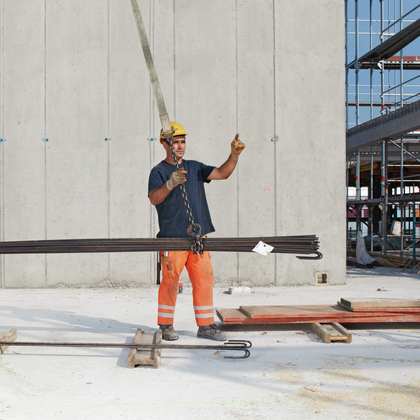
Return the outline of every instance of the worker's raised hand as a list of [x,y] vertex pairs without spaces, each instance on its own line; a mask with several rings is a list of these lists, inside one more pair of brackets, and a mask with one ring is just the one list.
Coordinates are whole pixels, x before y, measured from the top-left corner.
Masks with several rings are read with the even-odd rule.
[[231,154],[236,157],[238,157],[245,147],[245,144],[240,141],[239,138],[239,132],[235,137],[231,144]]
[[176,186],[182,184],[186,182],[186,178],[185,174],[187,173],[184,169],[184,168],[179,169],[181,170],[174,171],[171,175],[170,179],[166,182],[167,187],[169,190],[173,190]]

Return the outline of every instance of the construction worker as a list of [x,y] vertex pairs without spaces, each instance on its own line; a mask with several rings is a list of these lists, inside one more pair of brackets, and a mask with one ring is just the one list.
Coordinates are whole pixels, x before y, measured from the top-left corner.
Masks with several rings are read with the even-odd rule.
[[[231,152],[226,162],[219,167],[208,166],[198,161],[183,159],[186,148],[186,132],[180,124],[172,122],[172,126],[174,130],[173,145],[176,158],[181,169],[177,171],[170,146],[162,135],[160,140],[166,152],[166,158],[152,169],[149,179],[148,195],[151,203],[156,206],[160,230],[156,237],[161,238],[190,238],[188,231],[190,222],[179,185],[184,184],[195,222],[201,226],[201,236],[215,231],[212,223],[205,194],[204,183],[208,183],[212,180],[220,180],[227,179],[235,169],[239,156],[245,146],[239,139],[239,133],[231,143]],[[214,321],[213,292],[214,277],[209,253],[205,250],[202,254],[189,251],[161,252],[162,281],[160,285],[158,297],[158,322],[164,340],[176,340],[180,337],[173,327],[179,280],[182,270],[186,266],[193,289],[193,302],[196,322],[198,327],[197,337],[220,341],[226,340],[226,334],[218,329]]]

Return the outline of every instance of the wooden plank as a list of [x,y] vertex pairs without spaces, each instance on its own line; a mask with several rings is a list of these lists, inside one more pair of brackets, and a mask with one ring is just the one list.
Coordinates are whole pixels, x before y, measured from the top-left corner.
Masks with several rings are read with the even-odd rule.
[[[145,366],[152,366],[157,369],[160,365],[161,357],[161,349],[136,349],[134,348],[130,350],[128,358],[128,367],[133,368],[140,365]],[[137,329],[133,342],[135,344],[145,345],[150,344],[162,344],[162,330],[152,331],[144,331],[141,329]]]
[[[401,257],[392,253],[389,249],[387,255],[383,255],[377,252],[368,252],[369,255],[376,260],[379,264],[383,266],[396,268],[397,267],[404,267],[411,259],[406,257]],[[348,249],[347,252],[347,256],[352,257],[356,257],[356,250]]]
[[310,324],[310,328],[326,343],[329,343],[339,341],[343,341],[349,344],[352,340],[352,335],[342,326],[338,323],[333,323],[323,324],[316,322]]
[[409,301],[400,299],[398,300],[390,298],[368,298],[370,299],[362,298],[341,298],[340,303],[342,306],[351,310],[372,310],[381,309],[379,310],[388,309],[416,309],[420,310],[420,301]]
[[[253,317],[246,314],[240,309],[219,309],[216,312],[224,325],[244,325],[267,324],[287,324],[310,323],[320,322],[327,323],[337,322],[337,323],[386,322],[420,322],[420,313],[407,313],[399,311],[365,312],[353,312],[341,307],[338,305],[315,305],[311,306],[312,312],[310,313],[300,310],[300,309],[309,307],[296,305],[298,306],[287,306],[288,314],[282,313],[277,309],[278,313],[273,313],[266,309],[267,316],[262,316],[261,312]],[[249,312],[254,312],[251,307],[246,307]],[[285,308],[283,307],[273,307],[276,308]]]
[[255,319],[260,318],[268,318],[291,317],[291,316],[304,318],[305,317],[313,317],[314,315],[335,316],[339,312],[347,313],[348,311],[344,308],[334,305],[278,305],[276,306],[240,306],[241,311],[248,316]]
[[[3,342],[12,342],[16,341],[17,335],[17,331],[16,329],[12,329],[8,332],[4,332],[0,331],[0,341]],[[4,345],[2,346],[0,346],[0,355],[4,353],[8,347],[9,346]]]
[[[294,324],[320,322],[329,323],[333,322],[342,323],[369,323],[392,322],[420,322],[420,314],[399,314],[388,312],[390,313],[377,313],[373,315],[362,312],[363,316],[353,317],[346,316],[346,317],[338,315],[329,317],[315,316],[312,318],[308,318],[304,319],[296,317],[268,318],[269,319],[261,318],[253,318],[247,317],[242,319],[234,318],[233,319],[225,317],[223,320],[223,325],[247,325],[270,324]],[[356,314],[354,311],[352,314]]]
[[378,264],[379,264],[384,267],[395,268],[401,267],[401,265],[395,263],[385,258],[379,256],[375,256],[374,258]]
[[231,323],[235,321],[237,321],[237,323],[241,323],[245,321],[249,317],[245,314],[239,309],[234,308],[230,309],[216,309],[216,313],[219,318],[223,323],[224,319],[228,319]]

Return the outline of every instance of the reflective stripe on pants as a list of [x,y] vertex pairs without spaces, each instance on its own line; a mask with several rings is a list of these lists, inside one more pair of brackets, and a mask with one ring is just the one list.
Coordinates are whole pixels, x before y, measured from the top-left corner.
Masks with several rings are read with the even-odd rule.
[[179,278],[184,267],[186,266],[193,289],[193,303],[197,326],[214,324],[213,291],[214,276],[212,270],[210,254],[206,251],[202,254],[193,254],[193,251],[168,251],[166,258],[161,251],[161,258],[162,280],[159,288],[158,303],[158,325],[168,325],[173,324],[175,308],[178,291]]

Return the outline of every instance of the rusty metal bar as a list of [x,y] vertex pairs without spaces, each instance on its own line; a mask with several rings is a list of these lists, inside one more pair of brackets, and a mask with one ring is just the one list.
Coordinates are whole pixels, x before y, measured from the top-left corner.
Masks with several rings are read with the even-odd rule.
[[[118,252],[144,252],[167,251],[177,251],[190,250],[192,243],[190,238],[117,238],[115,239],[81,239],[47,240],[14,241],[0,242],[0,254],[36,254],[59,253],[83,253]],[[317,259],[322,258],[322,254],[318,251],[319,247],[318,238],[314,235],[300,236],[268,237],[230,238],[202,238],[205,251],[234,252],[251,252],[256,245],[261,241],[273,247],[272,253],[282,253],[304,255],[313,255]],[[309,257],[296,257],[305,259]]]
[[229,340],[220,345],[182,345],[160,344],[147,344],[125,343],[83,343],[61,342],[0,342],[0,345],[32,347],[66,347],[113,348],[120,348],[153,349],[168,349],[172,350],[185,349],[206,350],[233,351],[244,351],[244,356],[227,356],[224,358],[247,358],[251,355],[248,349],[252,347],[252,342],[245,340]]

